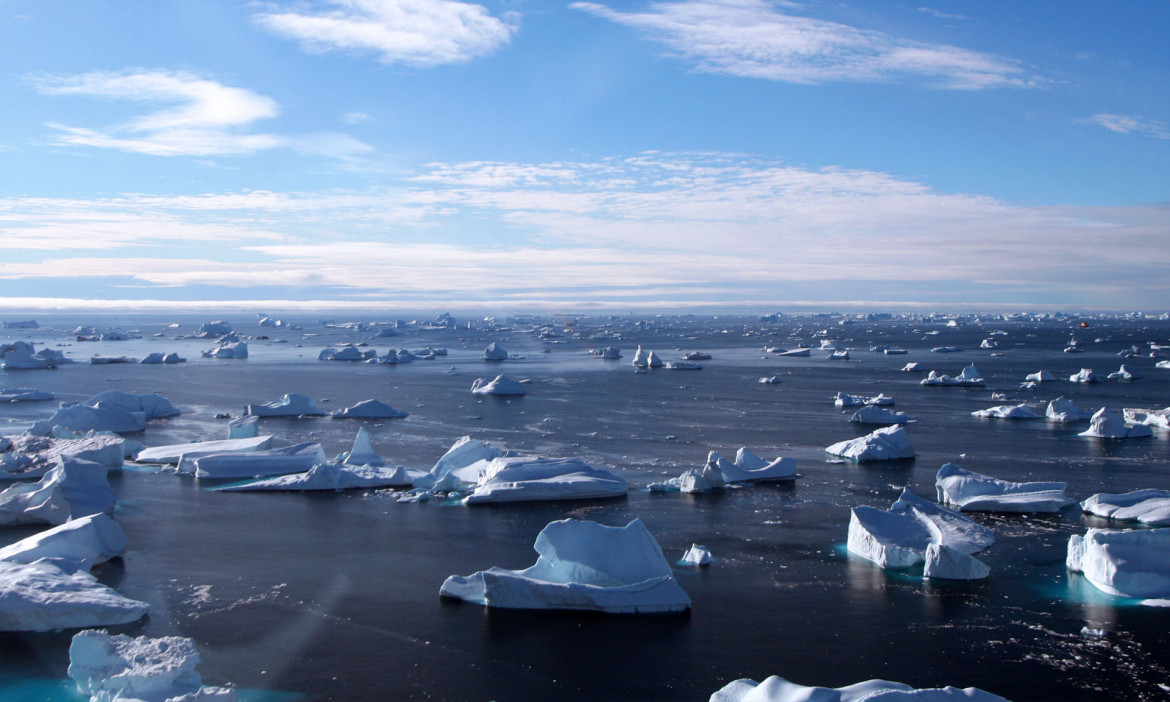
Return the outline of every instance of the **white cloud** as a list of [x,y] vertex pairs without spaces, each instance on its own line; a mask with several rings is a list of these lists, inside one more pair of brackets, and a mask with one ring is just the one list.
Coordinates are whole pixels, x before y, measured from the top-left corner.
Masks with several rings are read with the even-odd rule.
[[1086,119],[1085,122],[1101,126],[1111,131],[1124,134],[1136,134],[1161,139],[1170,139],[1170,127],[1164,122],[1149,120],[1140,117],[1115,114],[1101,113]]
[[299,41],[306,52],[318,53],[335,50],[377,54],[381,63],[399,63],[422,67],[465,62],[474,58],[491,54],[508,43],[516,29],[516,15],[510,14],[501,19],[493,16],[481,5],[451,0],[331,0],[309,4],[305,10],[286,9],[274,4],[269,11],[257,13],[252,17],[260,26],[279,36]]
[[571,7],[640,30],[694,64],[699,71],[806,84],[840,81],[884,81],[915,78],[946,89],[976,89],[1011,86],[1022,87],[1037,83],[1016,62],[997,56],[947,45],[921,43],[834,22],[783,13],[764,0],[684,0],[680,2],[653,2],[645,12],[623,12],[595,2],[574,2]]

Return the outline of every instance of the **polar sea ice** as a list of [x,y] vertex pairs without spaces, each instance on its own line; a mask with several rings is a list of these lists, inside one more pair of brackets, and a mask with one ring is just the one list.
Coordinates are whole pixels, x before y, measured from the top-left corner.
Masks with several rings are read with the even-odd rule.
[[30,536],[0,549],[0,561],[28,564],[43,558],[53,559],[57,565],[67,565],[69,571],[82,570],[88,571],[94,566],[120,556],[125,552],[127,540],[124,531],[108,514],[93,514],[73,520]]
[[305,395],[297,393],[286,393],[280,399],[262,404],[248,404],[245,409],[245,414],[263,417],[286,417],[309,416],[322,416],[326,414],[316,403],[313,399]]
[[495,567],[466,576],[451,575],[441,586],[439,595],[499,608],[579,610],[622,614],[680,612],[689,609],[691,600],[679,585],[657,542],[638,518],[623,527],[611,527],[588,521],[566,519],[549,523],[538,535],[534,547],[539,556],[533,567],[514,571]]
[[1143,489],[1121,494],[1098,493],[1081,502],[1082,511],[1096,516],[1117,521],[1134,522],[1146,526],[1170,526],[1170,491],[1157,489]]
[[881,461],[914,458],[915,454],[906,430],[900,426],[894,425],[878,429],[865,436],[833,444],[825,449],[828,454],[858,462]]
[[732,682],[711,695],[709,702],[879,702],[898,702],[902,700],[909,702],[1009,702],[1004,698],[973,687],[960,689],[954,687],[919,689],[900,683],[874,679],[839,688],[827,688],[798,685],[778,676],[772,676],[759,683],[749,679],[741,679]]
[[115,497],[107,478],[108,467],[95,462],[66,455],[58,458],[57,464],[36,483],[26,482],[17,483],[0,492],[0,525],[48,523],[57,525],[92,514],[113,512]]
[[526,456],[502,456],[493,459],[483,468],[479,479],[463,501],[466,505],[507,502],[614,498],[626,496],[628,485],[625,480],[604,469],[594,467],[578,458],[553,458]]
[[0,631],[51,631],[60,629],[118,625],[137,621],[147,614],[149,607],[146,603],[127,598],[98,582],[95,577],[82,570],[69,572],[50,561],[44,559],[28,564],[0,560]]
[[1091,417],[1089,428],[1079,434],[1079,436],[1094,438],[1119,439],[1132,438],[1143,438],[1152,436],[1152,430],[1148,425],[1142,424],[1128,425],[1125,420],[1114,411],[1106,407],[1102,407]]
[[966,470],[954,464],[948,463],[941,467],[936,476],[936,488],[939,501],[952,505],[962,511],[974,511],[1020,513],[1054,513],[1076,502],[1065,494],[1067,482],[1010,482]]
[[527,391],[525,384],[501,374],[490,380],[483,378],[478,378],[472,382],[471,390],[472,394],[506,396],[516,396],[525,395]]
[[90,629],[75,634],[70,644],[68,673],[81,693],[89,696],[92,702],[194,702],[198,700],[215,700],[221,702],[234,702],[237,698],[231,688],[203,687],[201,677],[196,670],[200,657],[193,639],[175,636],[154,638],[143,636],[133,638],[125,635],[110,635],[107,631]]
[[1082,572],[1085,578],[1098,589],[1115,596],[1164,601],[1170,599],[1170,529],[1139,529],[1124,531],[1090,528],[1084,535],[1074,534],[1070,537],[1067,549],[1066,565],[1070,571]]

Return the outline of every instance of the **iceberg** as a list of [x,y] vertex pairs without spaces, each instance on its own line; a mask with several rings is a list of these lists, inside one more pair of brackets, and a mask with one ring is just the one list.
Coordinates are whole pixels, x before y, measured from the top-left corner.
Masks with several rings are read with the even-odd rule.
[[1123,439],[1128,438],[1143,438],[1152,436],[1152,431],[1150,427],[1144,424],[1127,425],[1124,419],[1108,407],[1103,407],[1091,417],[1089,428],[1078,435],[1080,436],[1094,438]]
[[139,359],[128,356],[110,356],[94,355],[89,359],[89,363],[95,365],[128,364],[135,364],[139,363]]
[[484,471],[493,459],[506,455],[505,452],[487,443],[464,435],[440,458],[428,473],[415,481],[415,488],[428,492],[455,491],[466,490],[478,483]]
[[219,702],[233,702],[237,699],[233,689],[202,686],[201,676],[195,669],[201,660],[193,639],[174,636],[155,638],[144,636],[133,638],[126,635],[110,635],[107,631],[90,629],[75,634],[69,648],[70,663],[67,671],[81,694],[88,695],[92,702],[194,702],[198,700],[215,700]]
[[1161,410],[1153,409],[1123,408],[1123,415],[1124,419],[1127,423],[1138,424],[1142,424],[1151,427],[1156,427],[1162,429],[1170,429],[1170,407]]
[[779,376],[774,375],[772,376],[760,377],[758,382],[762,384],[780,384],[782,381]]
[[638,368],[645,368],[649,367],[649,360],[647,352],[643,350],[642,346],[640,344],[637,348],[635,355],[632,361],[632,365]]
[[914,458],[915,454],[905,429],[896,425],[880,428],[865,436],[833,444],[825,449],[828,454],[859,462],[893,460]]
[[834,407],[843,408],[859,406],[890,406],[895,404],[894,398],[881,394],[874,396],[855,396],[842,392],[838,392],[834,399]]
[[668,370],[702,370],[703,366],[698,363],[687,361],[666,361],[664,367]]
[[76,438],[61,438],[28,434],[12,437],[10,451],[0,454],[0,480],[39,478],[56,465],[60,457],[67,456],[98,462],[110,470],[121,470],[127,450],[127,441],[118,435],[110,433],[96,433]]
[[240,439],[253,438],[258,436],[259,418],[251,415],[244,415],[228,422],[228,439]]
[[1001,405],[982,410],[978,410],[971,413],[972,416],[984,418],[1003,419],[1036,419],[1042,417],[1025,403],[1015,405]]
[[523,384],[502,374],[489,381],[485,378],[478,378],[472,383],[471,390],[472,394],[488,395],[511,396],[525,395],[527,391]]
[[164,354],[160,352],[154,352],[149,354],[140,361],[141,364],[172,364],[186,362],[186,359],[173,352]]
[[697,361],[712,360],[713,356],[709,353],[701,351],[692,351],[684,354],[684,359],[690,361]]
[[920,363],[916,362],[908,362],[900,371],[907,372],[921,372],[922,368],[920,367]]
[[202,352],[202,356],[206,358],[233,359],[243,359],[248,357],[248,347],[246,342],[240,341],[223,343],[216,347]]
[[1080,503],[1084,512],[1100,517],[1120,521],[1132,521],[1147,526],[1170,526],[1170,491],[1157,489],[1143,489],[1121,494],[1097,493]]
[[796,684],[778,676],[771,676],[761,683],[748,679],[735,680],[710,696],[709,702],[876,702],[915,702],[1009,702],[1005,698],[974,688],[959,689],[954,687],[919,689],[900,683],[874,679],[839,688],[808,687]]
[[1032,482],[1020,483],[1001,480],[963,469],[955,464],[947,463],[941,467],[936,476],[936,488],[939,501],[952,505],[962,511],[977,511],[1019,513],[1056,512],[1076,502],[1065,494],[1067,482]]
[[24,482],[15,484],[0,492],[0,525],[40,523],[62,524],[72,519],[99,513],[111,513],[115,505],[115,497],[107,478],[107,467],[95,462],[68,456],[61,456],[54,467],[35,483]]
[[1122,531],[1090,528],[1084,535],[1073,534],[1068,541],[1066,565],[1069,570],[1083,573],[1084,577],[1097,588],[1112,595],[1124,597],[1161,600],[1170,599],[1170,529],[1141,529]]
[[130,412],[118,406],[105,402],[99,402],[92,406],[85,404],[62,404],[59,408],[49,419],[35,422],[29,432],[44,436],[52,434],[54,428],[60,427],[77,432],[95,431],[100,432],[129,433],[142,432],[145,428],[145,415],[141,412]]
[[73,520],[26,538],[0,549],[0,561],[28,564],[43,558],[51,559],[59,565],[66,565],[69,571],[83,570],[88,572],[93,566],[121,556],[126,550],[126,536],[121,527],[107,514],[93,514]]
[[232,492],[245,491],[339,491],[355,489],[376,489],[412,486],[424,472],[399,466],[392,468],[378,466],[333,464],[316,464],[306,472],[286,474],[274,477],[251,480],[244,483],[215,487],[214,491]]
[[1080,408],[1071,401],[1062,396],[1051,401],[1047,407],[1046,412],[1046,417],[1051,420],[1064,422],[1079,421],[1090,418],[1093,413]]
[[108,406],[116,407],[126,412],[133,413],[142,412],[147,420],[177,416],[181,413],[171,402],[158,393],[135,394],[111,390],[107,390],[92,397],[83,404],[95,407],[104,404]]
[[1107,379],[1112,380],[1132,380],[1141,379],[1141,375],[1132,369],[1123,364],[1120,366],[1119,370],[1108,374]]
[[375,399],[370,399],[359,402],[353,406],[332,412],[330,416],[335,419],[357,418],[364,419],[401,418],[409,416],[408,412],[396,409],[387,404]]
[[557,458],[514,456],[500,456],[490,461],[472,490],[462,501],[468,505],[507,502],[615,498],[627,495],[628,485],[625,480],[604,469],[594,467],[577,458]]
[[918,421],[903,412],[895,411],[872,405],[868,405],[863,407],[851,416],[850,421],[856,423],[885,425],[914,423]]
[[655,351],[650,351],[646,357],[647,366],[650,368],[661,368],[665,365],[661,358],[657,355]]
[[[904,489],[901,496],[888,511],[866,506],[852,507],[847,540],[848,551],[874,562],[883,568],[902,569],[929,561],[929,546],[946,546],[940,569],[927,576],[956,579],[979,579],[956,576],[984,571],[978,578],[987,576],[986,566],[972,558],[974,565],[950,555],[949,550],[965,558],[992,545],[995,539],[991,530],[952,510],[924,499]],[[965,563],[965,569],[953,570],[950,566],[952,562]]]
[[318,357],[319,360],[348,361],[355,362],[368,360],[376,357],[377,353],[375,350],[368,350],[364,352],[352,346],[347,346],[340,350],[328,347],[321,351]]
[[925,554],[924,577],[935,579],[966,580],[978,580],[986,578],[990,572],[990,568],[982,562],[949,546],[936,543],[932,543],[927,546]]
[[1090,369],[1086,369],[1082,368],[1078,373],[1074,374],[1069,378],[1070,382],[1079,383],[1096,383],[1100,381],[1099,377]]
[[319,443],[306,442],[280,448],[242,453],[228,453],[204,455],[198,457],[184,456],[178,465],[177,472],[181,474],[192,474],[201,479],[240,479],[264,477],[307,471],[315,465],[325,463],[327,459]]
[[606,360],[619,360],[622,356],[621,351],[616,347],[609,346],[601,348],[589,350],[589,354],[594,357]]
[[623,527],[610,527],[595,522],[567,519],[549,523],[538,535],[534,547],[539,556],[535,564],[527,569],[515,571],[495,567],[467,576],[450,576],[441,586],[440,595],[493,607],[527,609],[581,610],[623,614],[677,612],[689,610],[690,598],[679,585],[657,542],[638,518]]
[[790,357],[809,357],[811,354],[811,347],[801,347],[799,348],[778,352],[776,355]]
[[963,347],[953,346],[941,346],[937,347],[933,347],[931,350],[932,353],[954,353],[963,351]]
[[709,565],[712,560],[711,554],[707,547],[697,544],[693,544],[682,557],[681,562],[690,565],[702,566]]
[[1030,374],[1025,377],[1026,382],[1040,383],[1047,382],[1055,381],[1055,376],[1047,371],[1042,370],[1035,373]]
[[352,449],[338,457],[338,463],[360,466],[364,465],[380,467],[385,465],[385,461],[374,451],[369,435],[364,426],[358,429]]
[[274,437],[268,435],[252,437],[168,445],[144,448],[135,457],[135,462],[147,464],[178,464],[183,457],[193,458],[215,454],[252,452],[270,449]]
[[850,360],[850,355],[848,350],[839,350],[833,351],[825,358],[831,360]]
[[119,625],[137,621],[147,614],[149,607],[146,603],[127,598],[98,582],[95,577],[84,571],[68,572],[49,560],[41,560],[27,564],[0,560],[0,631],[33,631],[42,632],[62,629]]
[[953,377],[938,373],[932,370],[928,375],[928,377],[923,379],[920,384],[924,386],[950,386],[983,387],[984,381],[979,372],[973,364],[972,364],[963,369],[959,376]]
[[508,360],[509,356],[508,352],[496,342],[492,342],[485,350],[482,358],[486,361],[503,361]]
[[36,351],[34,345],[23,341],[17,341],[11,344],[0,345],[0,369],[7,370],[19,370],[50,369],[71,361],[64,356],[63,352],[50,349],[43,349]]
[[737,450],[734,462],[729,462],[717,452],[710,452],[707,464],[718,469],[726,483],[785,481],[794,480],[796,476],[796,459],[791,457],[779,457],[769,462],[759,457],[744,446]]
[[50,392],[41,390],[34,388],[17,388],[0,388],[0,402],[44,401],[54,399],[54,394]]
[[245,414],[261,417],[304,416],[322,416],[327,414],[318,407],[314,400],[305,395],[297,393],[287,393],[277,400],[263,404],[248,404],[245,409]]
[[194,336],[197,338],[215,338],[225,336],[233,333],[232,326],[226,321],[218,320],[204,323],[200,327],[198,331]]

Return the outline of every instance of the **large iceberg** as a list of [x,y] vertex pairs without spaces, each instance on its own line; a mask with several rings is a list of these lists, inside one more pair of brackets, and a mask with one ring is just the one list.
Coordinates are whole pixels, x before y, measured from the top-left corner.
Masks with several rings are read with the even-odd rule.
[[245,409],[245,414],[262,417],[315,416],[322,416],[327,413],[321,410],[313,399],[305,395],[297,393],[287,393],[277,400],[262,404],[248,404]]
[[500,608],[581,610],[614,613],[682,612],[690,608],[690,598],[679,585],[658,544],[639,519],[635,519],[624,527],[610,527],[593,522],[567,519],[549,523],[538,535],[534,547],[539,556],[535,564],[527,569],[515,571],[495,567],[467,576],[450,576],[441,586],[440,595]]
[[978,410],[971,413],[972,416],[984,418],[1005,419],[1036,419],[1042,416],[1025,403],[1015,405],[1001,405],[982,410]]
[[796,479],[796,459],[791,457],[778,457],[770,462],[759,457],[745,447],[740,447],[733,462],[729,462],[718,453],[712,452],[708,458],[708,463],[716,464],[726,483],[787,481]]
[[239,359],[248,358],[248,347],[246,342],[242,341],[234,341],[230,342],[222,343],[218,346],[202,352],[202,356],[208,358],[231,359]]
[[1097,493],[1080,503],[1084,512],[1100,517],[1120,521],[1132,521],[1148,526],[1170,526],[1170,491],[1157,489],[1143,489],[1121,494]]
[[33,535],[0,549],[0,561],[29,564],[43,558],[52,559],[59,565],[67,565],[68,570],[91,570],[93,566],[121,556],[125,551],[127,539],[121,527],[108,514],[93,514],[66,522],[60,525]]
[[107,478],[108,467],[98,463],[70,456],[61,456],[55,467],[49,471],[36,483],[17,483],[0,492],[0,525],[38,523],[63,524],[70,520],[97,513],[111,513],[115,505],[115,497]]
[[1067,482],[1032,482],[1020,483],[1001,480],[963,469],[955,464],[947,463],[941,467],[936,476],[936,488],[939,501],[955,506],[961,511],[976,511],[1017,513],[1056,512],[1076,502],[1065,494]]
[[527,391],[524,384],[502,374],[489,381],[485,378],[478,378],[472,383],[471,390],[472,394],[507,396],[514,396],[525,395]]
[[96,578],[83,570],[69,572],[50,561],[42,559],[28,564],[0,560],[0,631],[52,631],[61,629],[119,625],[137,621],[147,614],[149,607],[146,603],[124,597],[108,587],[98,582]]
[[428,473],[415,481],[415,487],[426,492],[464,491],[477,484],[490,462],[497,457],[504,456],[505,452],[483,441],[464,436],[457,440],[452,446],[436,463]]
[[1005,698],[974,688],[959,689],[954,687],[919,689],[900,683],[874,679],[839,688],[812,687],[799,685],[778,676],[772,676],[760,683],[747,679],[733,681],[712,695],[708,702],[879,702],[916,702],[1009,702]]
[[366,465],[319,464],[302,473],[295,473],[212,488],[216,491],[232,492],[245,491],[339,491],[355,489],[373,489],[411,486],[424,473],[401,466],[392,468]]
[[879,428],[865,436],[833,444],[825,449],[828,454],[858,462],[881,461],[914,458],[915,454],[906,431],[903,427],[896,425]]
[[395,408],[385,403],[375,399],[369,399],[357,403],[353,406],[332,412],[330,416],[336,419],[353,418],[366,419],[405,418],[409,413]]
[[134,638],[124,635],[112,635],[102,630],[85,630],[74,635],[69,648],[70,664],[67,672],[77,685],[79,692],[90,697],[92,702],[194,702],[198,700],[215,700],[219,702],[234,702],[237,698],[231,688],[203,687],[200,674],[196,670],[200,657],[193,639],[173,636],[154,638],[143,636]]
[[325,463],[327,459],[320,443],[306,442],[285,447],[251,452],[214,454],[197,457],[184,456],[178,465],[177,472],[181,474],[193,474],[200,479],[242,479],[273,476],[306,471],[318,464]]
[[1142,424],[1127,425],[1126,421],[1114,411],[1106,407],[1102,407],[1091,417],[1089,428],[1079,434],[1079,436],[1094,438],[1122,439],[1127,438],[1143,438],[1152,436],[1152,430],[1148,425]]
[[45,436],[50,435],[55,427],[61,427],[77,432],[95,431],[100,432],[135,433],[145,430],[145,413],[128,411],[119,406],[105,402],[98,402],[92,406],[85,404],[63,404],[49,419],[36,422],[29,432]]
[[1132,598],[1170,600],[1170,529],[1141,529],[1122,531],[1089,528],[1084,535],[1073,534],[1068,541],[1066,564],[1069,570],[1082,572],[1085,578],[1098,589],[1113,595]]
[[1064,422],[1079,421],[1090,418],[1093,413],[1082,409],[1069,400],[1062,396],[1051,401],[1048,405],[1046,411],[1046,417],[1051,420]]
[[9,450],[0,453],[0,480],[40,478],[57,464],[59,457],[69,456],[97,462],[112,470],[121,469],[128,449],[126,440],[116,434],[106,433],[95,433],[72,438],[63,438],[27,434],[11,437]]
[[612,498],[624,496],[629,488],[627,482],[609,471],[591,466],[578,458],[554,458],[523,456],[502,456],[493,459],[485,468],[474,488],[463,500],[467,505],[506,502]]
[[255,452],[271,448],[273,437],[268,435],[250,437],[166,445],[144,448],[135,457],[135,462],[151,464],[178,464],[184,457],[191,458],[215,454]]
[[96,407],[103,405],[115,407],[130,413],[142,412],[147,420],[177,416],[181,413],[169,400],[157,393],[135,394],[112,390],[107,390],[92,397],[84,403],[89,406]]

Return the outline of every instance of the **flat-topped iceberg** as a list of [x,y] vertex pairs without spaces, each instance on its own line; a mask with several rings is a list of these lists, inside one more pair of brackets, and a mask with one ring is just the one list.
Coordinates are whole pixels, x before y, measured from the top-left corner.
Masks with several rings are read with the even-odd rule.
[[54,428],[61,427],[77,432],[95,431],[99,432],[132,433],[144,431],[146,418],[144,413],[128,411],[119,406],[105,402],[98,402],[92,406],[85,404],[63,404],[49,419],[35,422],[29,432],[45,436],[52,434]]
[[89,696],[92,702],[191,702],[206,700],[221,702],[235,702],[236,696],[231,688],[202,687],[200,674],[196,670],[200,657],[193,639],[174,636],[155,638],[143,636],[134,638],[124,635],[110,635],[107,631],[90,629],[75,634],[70,645],[68,674],[75,682],[80,693]]
[[1122,494],[1098,493],[1081,502],[1081,506],[1084,512],[1100,517],[1120,521],[1131,521],[1147,526],[1170,526],[1170,491],[1157,489],[1141,489]]
[[92,397],[83,404],[93,407],[97,407],[101,405],[116,407],[130,413],[142,412],[147,420],[177,416],[181,413],[170,401],[160,394],[156,393],[135,394],[112,390],[107,390]]
[[624,496],[629,488],[627,482],[609,471],[592,466],[578,458],[554,458],[523,456],[500,456],[490,461],[472,490],[463,500],[467,505],[507,502],[612,498]]
[[952,687],[923,689],[917,689],[905,684],[876,679],[866,681],[839,688],[812,687],[799,685],[778,676],[772,676],[760,683],[747,679],[735,680],[710,696],[709,702],[879,702],[914,702],[1009,702],[1004,698],[973,687],[961,689]]
[[825,449],[828,454],[858,462],[882,461],[914,458],[915,454],[906,430],[898,425],[879,428],[865,436],[833,444]]
[[1089,428],[1079,434],[1079,436],[1094,438],[1123,439],[1128,438],[1143,438],[1152,436],[1152,431],[1150,427],[1144,424],[1128,425],[1124,419],[1108,407],[1103,407],[1091,417]]
[[919,383],[924,386],[951,386],[980,387],[984,385],[984,380],[975,366],[972,364],[965,368],[958,376],[953,377],[941,374],[933,370]]
[[471,390],[472,394],[507,396],[514,396],[525,395],[527,391],[525,385],[518,381],[501,374],[490,380],[483,378],[478,378],[472,382]]
[[98,463],[69,456],[60,456],[55,467],[50,470],[36,483],[24,482],[14,484],[0,492],[0,525],[40,523],[59,524],[88,515],[100,513],[111,513],[115,505],[115,497],[107,478],[108,467]]
[[894,398],[879,393],[877,396],[855,396],[842,392],[838,392],[834,399],[834,406],[841,408],[860,406],[892,406],[895,402]]
[[1071,401],[1062,396],[1053,400],[1048,404],[1045,415],[1049,419],[1056,421],[1065,422],[1078,421],[1089,419],[1093,414],[1091,411],[1083,410]]
[[13,387],[11,388],[0,388],[0,402],[46,401],[54,399],[54,393],[33,388],[23,388]]
[[388,404],[375,399],[369,399],[357,403],[353,406],[332,412],[330,416],[336,419],[354,418],[363,419],[402,418],[409,416],[408,412],[396,409]]
[[108,514],[100,513],[78,518],[28,537],[0,549],[0,561],[29,564],[43,558],[52,559],[59,565],[67,565],[69,571],[81,570],[88,571],[94,566],[120,556],[125,552],[127,539],[121,527]]
[[610,527],[595,522],[567,519],[549,523],[538,535],[534,547],[539,556],[535,564],[527,569],[513,571],[495,567],[467,576],[450,576],[441,586],[440,595],[493,607],[527,609],[581,610],[623,614],[677,612],[689,610],[691,600],[679,585],[657,542],[638,518],[623,527]]
[[855,423],[885,425],[914,423],[918,421],[905,413],[896,411],[873,405],[866,405],[852,415],[850,421]]
[[357,489],[374,489],[412,486],[424,472],[399,466],[393,468],[367,465],[319,464],[302,473],[295,473],[212,488],[216,491],[230,492],[251,491],[339,491]]
[[1001,405],[982,410],[978,410],[971,413],[972,416],[984,418],[1005,419],[1038,419],[1042,416],[1025,403],[1016,405]]
[[135,458],[135,462],[151,464],[178,464],[184,456],[191,458],[215,454],[255,452],[271,448],[273,437],[269,435],[168,445],[143,448]]
[[327,459],[319,443],[305,442],[290,446],[253,452],[213,454],[196,457],[184,456],[178,465],[177,472],[181,474],[193,474],[200,479],[241,479],[273,476],[307,471],[315,465],[325,463]]
[[100,463],[110,470],[121,470],[127,450],[127,441],[118,435],[109,433],[95,433],[77,438],[62,438],[25,434],[11,437],[9,450],[0,453],[0,480],[40,478],[57,464],[59,457],[70,456]]
[[305,395],[297,393],[287,393],[277,400],[262,404],[248,404],[245,409],[245,414],[262,417],[315,416],[322,416],[327,413],[321,410],[313,399]]
[[1127,423],[1138,424],[1143,424],[1150,427],[1156,427],[1162,429],[1170,429],[1170,407],[1163,409],[1155,409],[1123,408],[1123,415],[1124,419]]
[[939,501],[956,507],[961,511],[977,511],[1019,513],[1056,512],[1077,502],[1065,494],[1067,482],[1013,482],[1001,480],[963,469],[955,464],[947,463],[941,467],[936,476],[936,488]]
[[1066,564],[1069,570],[1081,572],[1090,583],[1106,593],[1123,597],[1164,600],[1170,599],[1170,529],[1139,529],[1123,531],[1090,528],[1084,535],[1073,534],[1068,541]]
[[135,622],[147,614],[149,607],[146,603],[124,597],[108,587],[98,582],[96,578],[83,570],[68,572],[52,562],[44,559],[28,564],[0,560],[0,631],[34,631],[41,632],[76,628],[110,626]]

